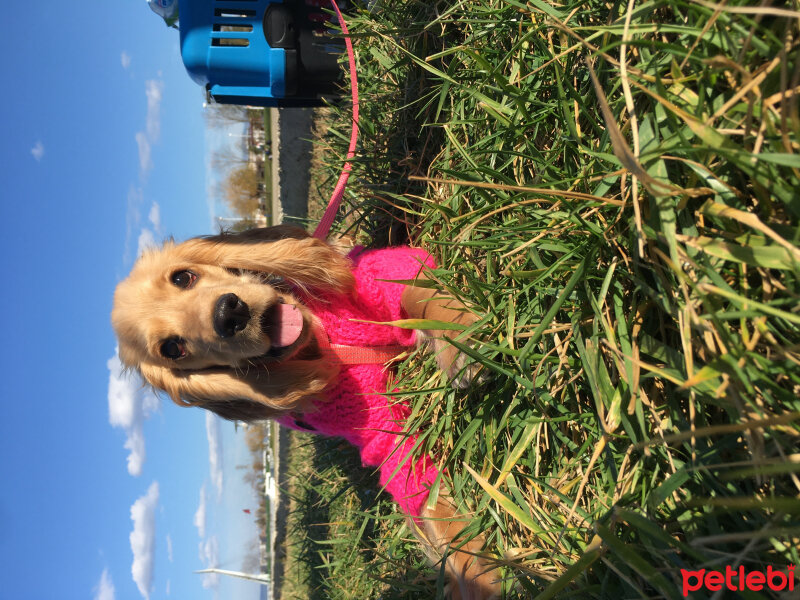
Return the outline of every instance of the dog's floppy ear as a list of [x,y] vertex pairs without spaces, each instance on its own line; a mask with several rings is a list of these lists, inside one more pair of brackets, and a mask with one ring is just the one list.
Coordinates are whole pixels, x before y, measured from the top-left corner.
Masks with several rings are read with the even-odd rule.
[[335,373],[326,361],[298,361],[286,362],[269,371],[263,368],[253,368],[242,370],[220,367],[198,370],[183,370],[150,364],[143,364],[138,367],[145,380],[153,386],[166,392],[174,402],[182,406],[202,406],[228,419],[247,420],[267,419],[292,411],[303,410],[313,398],[321,393]]
[[224,234],[191,239],[175,247],[174,251],[177,256],[189,262],[216,265],[224,268],[263,272],[279,276],[304,291],[319,290],[347,294],[354,288],[354,279],[350,261],[325,242],[311,237],[301,229],[286,225],[234,234]]

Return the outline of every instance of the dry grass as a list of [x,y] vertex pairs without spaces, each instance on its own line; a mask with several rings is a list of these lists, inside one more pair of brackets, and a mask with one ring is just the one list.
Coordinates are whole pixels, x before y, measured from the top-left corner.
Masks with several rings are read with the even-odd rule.
[[[353,18],[363,95],[360,150],[348,190],[350,227],[380,243],[409,237],[438,255],[440,282],[485,317],[475,333],[484,340],[477,351],[463,347],[493,375],[491,382],[464,395],[450,389],[432,362],[413,356],[402,375],[425,445],[447,468],[455,494],[475,511],[474,527],[487,531],[499,560],[507,565],[509,597],[681,598],[679,570],[745,564],[749,570],[800,563],[800,335],[800,202],[798,8],[795,2],[782,6],[668,0],[642,3],[471,1],[420,3],[386,0]],[[334,178],[346,148],[347,107],[334,108],[322,151]],[[400,545],[391,556],[363,568],[377,577],[406,551]],[[348,544],[371,543],[356,530]]]

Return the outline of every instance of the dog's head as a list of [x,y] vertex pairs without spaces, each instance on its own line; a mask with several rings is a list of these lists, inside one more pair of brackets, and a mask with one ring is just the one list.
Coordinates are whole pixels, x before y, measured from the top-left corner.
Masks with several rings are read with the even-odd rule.
[[262,230],[192,239],[178,245],[168,241],[161,249],[145,252],[115,292],[112,322],[118,338],[120,362],[138,370],[151,385],[166,392],[179,405],[201,405],[225,417],[246,420],[269,417],[298,408],[324,389],[335,373],[335,367],[314,353],[313,317],[295,292],[333,296],[352,290],[353,278],[349,261],[329,245],[308,236],[302,229],[281,226]]

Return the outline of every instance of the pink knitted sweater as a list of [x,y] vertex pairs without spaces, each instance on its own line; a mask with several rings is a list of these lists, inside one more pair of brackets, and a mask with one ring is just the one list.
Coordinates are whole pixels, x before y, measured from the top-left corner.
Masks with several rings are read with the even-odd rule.
[[[401,434],[411,410],[406,403],[386,395],[391,372],[381,364],[342,365],[338,378],[326,392],[326,398],[315,402],[315,410],[303,414],[299,422],[290,417],[279,418],[280,423],[299,429],[311,429],[316,433],[343,438],[358,448],[363,466],[379,468],[380,482],[407,515],[418,517],[427,499],[428,490],[439,473],[427,456],[413,460],[409,458],[417,438],[413,435],[405,437]],[[399,247],[369,251],[357,249],[350,253],[356,284],[356,292],[353,298],[324,298],[302,297],[303,301],[321,322],[331,343],[355,346],[413,346],[416,331],[356,321],[390,321],[408,318],[400,303],[404,285],[381,280],[413,280],[424,266],[435,267],[432,257],[421,249]]]

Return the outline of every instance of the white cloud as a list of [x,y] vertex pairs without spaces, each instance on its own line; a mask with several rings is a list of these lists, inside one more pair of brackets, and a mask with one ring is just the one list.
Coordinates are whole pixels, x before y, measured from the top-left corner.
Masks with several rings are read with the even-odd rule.
[[133,239],[134,231],[139,227],[141,220],[141,209],[144,202],[144,197],[142,189],[130,186],[127,198],[126,223],[126,233],[124,255],[124,262],[129,263],[131,259],[131,240]]
[[144,132],[136,132],[135,139],[138,147],[140,170],[143,177],[152,169],[153,165],[151,155],[151,146]]
[[170,596],[171,592],[171,580],[167,580],[166,584],[165,595]]
[[223,484],[223,473],[222,469],[223,453],[219,424],[221,419],[209,411],[206,411],[206,426],[209,449],[209,465],[211,482],[217,493],[217,502],[221,499]]
[[[217,568],[219,563],[219,546],[216,536],[212,536],[199,544],[199,553],[200,559],[205,568]],[[218,588],[219,582],[219,575],[215,573],[203,574],[202,586],[207,589],[214,589]]]
[[147,109],[145,125],[145,131],[136,132],[135,138],[138,148],[141,178],[145,178],[153,167],[152,154],[152,145],[158,141],[160,137],[160,108],[163,96],[164,81],[158,80],[146,80],[145,85],[145,92],[147,99]]
[[172,540],[170,535],[168,534],[166,537],[166,543],[167,547],[168,559],[171,562],[173,562],[173,545]]
[[138,376],[131,376],[124,372],[116,351],[114,355],[107,363],[110,372],[109,377],[108,399],[109,409],[109,422],[112,426],[124,429],[127,437],[124,447],[130,451],[127,461],[128,465],[128,472],[133,476],[140,476],[146,456],[145,443],[143,431],[143,420],[159,409],[160,401],[149,389],[144,387]]
[[160,207],[157,202],[153,202],[148,217],[154,229],[158,232],[161,228],[161,222]]
[[31,153],[37,162],[42,160],[45,153],[45,149],[43,144],[41,141],[37,141],[35,145],[30,149]]
[[130,541],[133,558],[131,570],[133,579],[142,596],[149,600],[153,579],[153,569],[155,554],[155,514],[159,498],[159,486],[157,482],[152,482],[145,496],[140,497],[131,507],[131,519],[133,523],[133,530],[130,535]]
[[107,569],[104,569],[98,584],[94,589],[95,594],[94,596],[94,600],[115,600],[115,590],[112,579]]
[[147,106],[146,129],[148,139],[152,142],[156,142],[160,137],[160,108],[163,96],[164,82],[159,80],[148,80],[145,84],[145,91],[147,98]]
[[130,66],[131,62],[131,57],[128,53],[127,51],[122,51],[121,56],[121,62],[123,69],[127,70]]
[[146,228],[141,230],[138,240],[138,251],[137,256],[141,256],[144,250],[158,247],[153,232]]
[[148,219],[153,228],[142,227],[145,199],[142,189],[131,186],[128,191],[126,219],[126,234],[123,261],[128,264],[131,260],[131,247],[137,228],[139,232],[137,240],[137,257],[142,254],[144,249],[160,246],[156,241],[156,237],[163,237],[161,230],[161,220],[160,207],[157,202],[153,202],[148,213]]
[[206,534],[206,492],[205,485],[203,485],[200,490],[200,499],[198,507],[194,517],[194,524],[198,530],[199,538],[205,538]]

